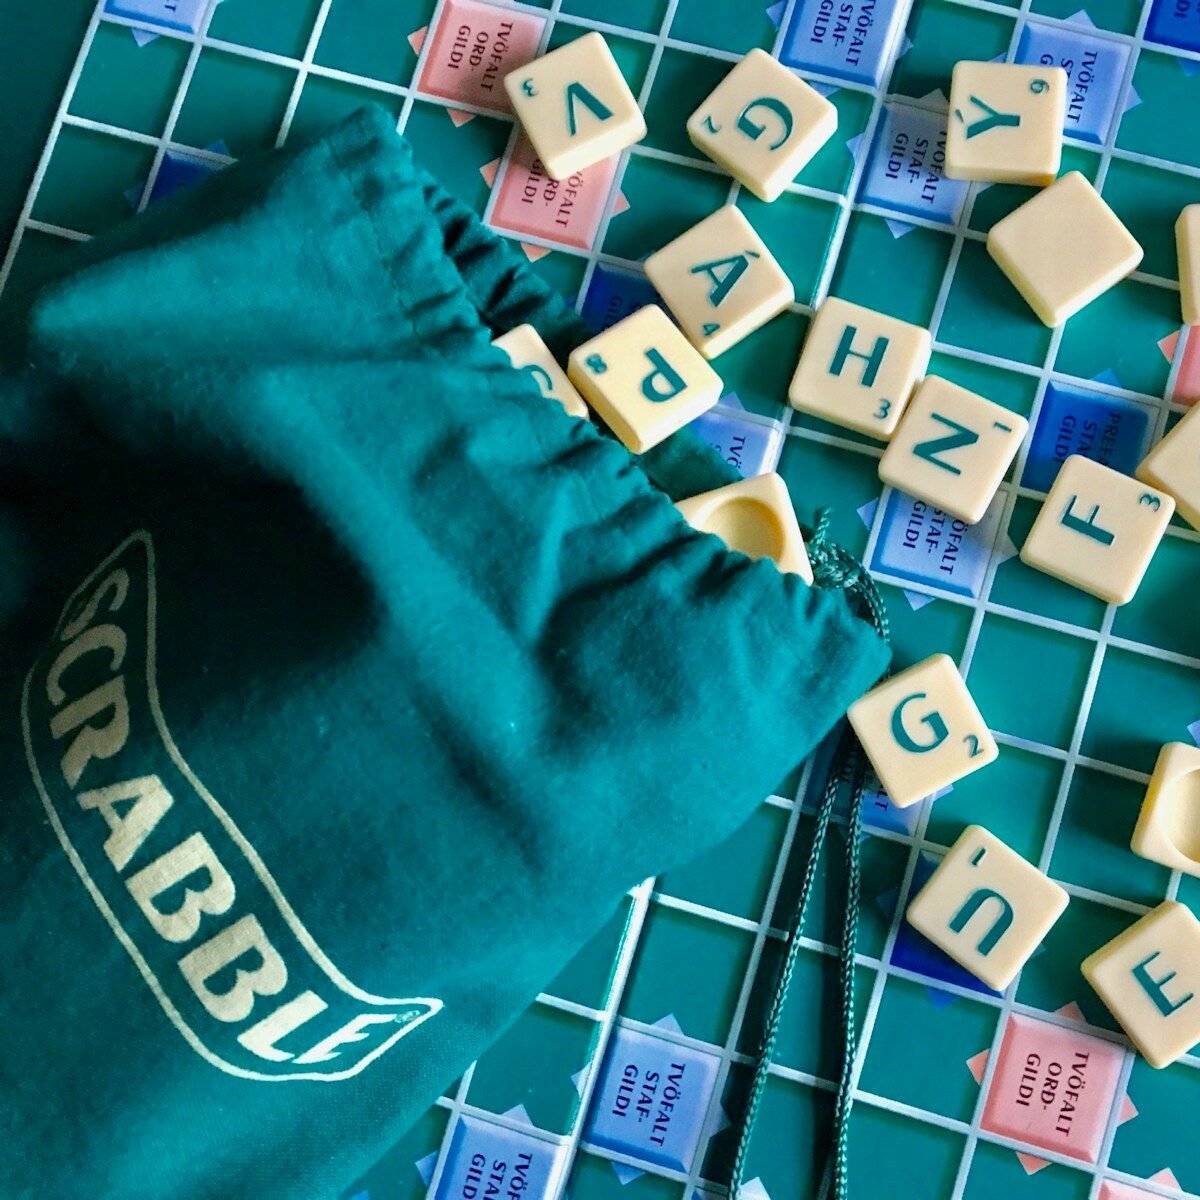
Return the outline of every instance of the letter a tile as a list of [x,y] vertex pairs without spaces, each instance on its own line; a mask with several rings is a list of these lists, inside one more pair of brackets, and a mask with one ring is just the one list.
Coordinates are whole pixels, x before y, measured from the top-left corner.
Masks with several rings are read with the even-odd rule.
[[1200,1041],[1200,920],[1182,903],[1166,900],[1084,961],[1081,971],[1145,1058],[1155,1069],[1167,1066]]
[[944,654],[936,654],[884,682],[852,705],[847,716],[889,798],[898,808],[905,808],[996,760],[998,749],[953,660]]
[[561,180],[623,150],[646,136],[646,126],[642,113],[603,37],[593,31],[508,74],[503,82],[515,112],[551,179]]
[[568,376],[588,404],[630,451],[644,453],[715,404],[723,390],[720,378],[658,306],[648,305],[575,349],[568,359]]
[[972,974],[997,991],[1003,992],[1068,905],[1068,893],[984,828],[973,824],[965,829],[906,912],[910,924]]

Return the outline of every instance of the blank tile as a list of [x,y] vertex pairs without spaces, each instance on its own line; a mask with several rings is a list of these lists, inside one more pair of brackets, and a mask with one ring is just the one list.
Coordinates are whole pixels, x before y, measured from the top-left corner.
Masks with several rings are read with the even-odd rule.
[[1155,1068],[1166,1067],[1200,1041],[1200,923],[1187,907],[1175,901],[1165,901],[1083,961],[1082,972],[1142,1055]]
[[528,370],[534,377],[543,396],[556,401],[571,415],[584,419],[590,419],[586,405],[533,326],[524,324],[495,339],[492,344],[506,351],[515,368]]
[[774,201],[835,131],[837,126],[837,111],[833,104],[760,48],[751,50],[731,71],[688,120],[687,129],[692,142],[762,200]]
[[893,436],[913,390],[927,368],[931,351],[931,338],[928,330],[835,297],[826,298],[811,324],[788,394],[792,407],[883,441]]
[[1175,226],[1181,296],[1182,318],[1186,325],[1200,325],[1200,204],[1190,204],[1182,210]]
[[645,260],[646,274],[691,341],[708,360],[718,356],[785,309],[795,298],[790,280],[739,208],[726,204]]
[[908,922],[972,974],[997,991],[1003,992],[1068,905],[1067,892],[980,825],[967,826],[906,912]]
[[951,179],[1003,182],[1043,186],[1052,183],[1060,167],[1068,78],[1062,67],[962,61],[953,68],[944,173]]
[[1131,847],[1135,853],[1154,862],[1200,877],[1200,748],[1182,743],[1172,743],[1163,747],[1147,790],[1131,840]]
[[1065,461],[1019,555],[1023,562],[1113,604],[1122,605],[1133,599],[1174,512],[1175,502],[1169,495],[1082,456],[1076,454]]
[[995,761],[998,749],[953,660],[944,654],[936,654],[884,682],[852,705],[847,716],[888,796],[897,807],[905,808]]
[[1179,514],[1195,528],[1200,529],[1200,405],[1195,405],[1156,446],[1137,469],[1138,478],[1169,493],[1175,500]]
[[659,306],[648,305],[575,349],[568,359],[568,376],[590,407],[597,412],[627,448],[638,454],[650,449],[715,404],[722,391],[721,380]]
[[880,460],[879,473],[882,481],[971,524],[981,521],[1028,432],[1028,421],[1007,409],[938,376],[927,376],[918,386],[898,428]]
[[809,585],[813,584],[813,575],[807,552],[786,484],[778,474],[769,473],[745,479],[679,502],[676,506],[685,519],[696,529],[718,536],[731,549],[739,551],[755,559],[766,557],[774,560],[782,572],[799,574]]
[[1082,173],[1072,171],[1027,201],[992,227],[987,238],[987,250],[1046,326],[1058,326],[1133,271],[1142,259],[1143,250]]
[[603,37],[593,31],[506,75],[504,85],[515,112],[551,179],[563,180],[643,139],[647,129],[642,113]]

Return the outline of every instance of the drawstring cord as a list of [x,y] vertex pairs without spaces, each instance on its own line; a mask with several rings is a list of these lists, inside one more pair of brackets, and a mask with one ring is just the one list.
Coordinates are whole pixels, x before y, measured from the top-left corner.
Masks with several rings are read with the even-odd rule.
[[[801,930],[840,787],[849,782],[850,788],[845,864],[847,897],[845,917],[841,931],[839,972],[843,1050],[835,1102],[831,1197],[835,1200],[846,1200],[848,1189],[848,1143],[853,1071],[857,1050],[855,1007],[855,964],[860,907],[862,810],[868,776],[867,761],[850,728],[845,728],[829,768],[816,816],[813,836],[798,896],[785,928],[785,950],[755,1059],[754,1069],[730,1176],[730,1199],[738,1200],[753,1130],[767,1082],[782,1015],[797,959]],[[818,510],[808,549],[816,586],[846,591],[885,641],[889,639],[889,621],[879,593],[861,561],[828,539],[829,508]]]

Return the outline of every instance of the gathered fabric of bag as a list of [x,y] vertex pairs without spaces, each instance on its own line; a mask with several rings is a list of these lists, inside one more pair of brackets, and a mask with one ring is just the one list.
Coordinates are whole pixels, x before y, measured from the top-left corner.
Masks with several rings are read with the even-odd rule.
[[729,835],[885,669],[887,648],[840,591],[812,588],[687,527],[671,502],[732,480],[730,470],[686,431],[641,459],[549,399],[489,341],[528,321],[560,356],[586,335],[569,309],[493,234],[419,168],[383,113],[366,110],[308,147],[236,165],[84,247],[62,274],[0,316],[0,1197],[307,1200],[346,1189],[531,1002],[639,880],[691,859]]

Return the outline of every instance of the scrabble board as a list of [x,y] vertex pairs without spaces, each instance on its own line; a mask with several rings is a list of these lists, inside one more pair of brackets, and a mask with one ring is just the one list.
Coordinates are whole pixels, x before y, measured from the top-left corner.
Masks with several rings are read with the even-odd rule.
[[[736,202],[790,275],[797,303],[715,362],[724,396],[696,428],[746,475],[777,468],[804,523],[830,504],[833,534],[866,561],[884,590],[900,667],[941,651],[955,658],[1001,749],[998,761],[938,797],[899,811],[879,794],[868,798],[857,1004],[861,1032],[850,1148],[853,1196],[958,1200],[1130,1200],[1200,1193],[1200,1056],[1156,1072],[1138,1057],[1080,973],[1080,961],[1166,897],[1200,910],[1200,881],[1135,856],[1127,848],[1147,779],[1163,742],[1200,742],[1200,535],[1176,519],[1133,603],[1117,609],[1023,565],[1017,554],[1063,458],[1080,452],[1127,474],[1200,395],[1200,333],[1181,330],[1172,225],[1200,195],[1200,8],[1189,0],[292,0],[106,0],[94,12],[0,277],[9,289],[30,285],[76,241],[243,155],[313,133],[370,100],[391,110],[424,164],[485,216],[599,331],[654,298],[639,262],[723,203]],[[599,935],[510,1030],[348,1194],[363,1200],[689,1200],[723,1192],[766,979],[782,948],[777,918],[794,896],[824,762],[821,756],[766,799],[752,820],[715,855],[635,888]],[[1032,193],[1021,186],[954,183],[942,175],[949,75],[957,59],[1062,64],[1070,74],[1062,170],[1084,173],[1146,249],[1140,269],[1059,329],[1043,327],[984,252],[986,230]],[[789,409],[785,391],[814,306],[832,294],[931,329],[934,371],[1028,418],[1033,429],[985,519],[971,528],[879,484],[879,444]],[[839,866],[821,872],[748,1165],[750,1200],[802,1200],[822,1187],[837,1057],[836,958],[842,882]],[[1003,997],[966,975],[902,920],[905,904],[968,824],[983,824],[1069,892],[1067,911]],[[738,58],[759,46],[797,70],[837,107],[838,130],[776,203],[759,202],[691,147],[685,119]],[[510,67],[592,30],[603,33],[644,112],[650,132],[638,147],[558,184],[547,178],[507,114],[501,78]]]

